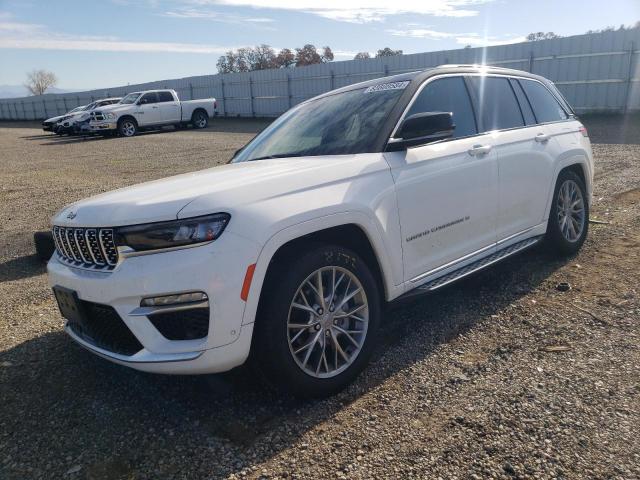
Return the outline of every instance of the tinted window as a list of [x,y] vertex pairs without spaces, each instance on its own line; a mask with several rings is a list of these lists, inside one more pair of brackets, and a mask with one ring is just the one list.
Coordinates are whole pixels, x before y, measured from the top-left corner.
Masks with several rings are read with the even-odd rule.
[[150,93],[146,93],[141,99],[141,104],[144,104],[157,103],[157,94],[154,92]]
[[514,93],[507,78],[488,77],[484,76],[480,77],[470,77],[479,106],[479,116],[482,120],[484,131],[499,130],[524,126],[524,120]]
[[527,125],[533,125],[537,123],[535,118],[529,102],[522,88],[517,80],[513,79],[511,81],[511,85],[513,88],[521,108],[522,113],[524,117],[525,123]]
[[174,100],[173,96],[170,92],[164,91],[160,91],[162,92],[158,92],[158,102],[173,102]]
[[429,112],[451,112],[455,128],[453,137],[460,137],[477,134],[473,111],[470,100],[464,81],[462,77],[448,77],[433,81],[422,89],[406,116],[418,113]]
[[249,161],[259,159],[282,157],[335,155],[371,152],[381,137],[381,130],[409,81],[380,84],[395,86],[388,89],[369,87],[329,95],[306,102],[289,110],[259,134],[234,158],[233,162]]
[[568,118],[567,114],[547,88],[537,81],[525,80],[519,80],[522,86],[529,99],[538,123],[542,123],[563,120]]

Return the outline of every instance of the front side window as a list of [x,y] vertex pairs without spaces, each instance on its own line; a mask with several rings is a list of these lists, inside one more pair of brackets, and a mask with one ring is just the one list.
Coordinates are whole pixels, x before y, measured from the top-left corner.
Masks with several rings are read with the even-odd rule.
[[530,102],[538,123],[543,123],[564,120],[568,118],[568,115],[548,89],[539,82],[531,80],[519,80]]
[[288,111],[253,139],[232,161],[237,162],[282,157],[336,155],[372,152],[375,145],[379,142],[383,125],[409,82],[388,83],[394,88],[362,88],[329,95],[304,103]]
[[146,104],[157,103],[157,95],[155,92],[152,92],[144,94],[140,101],[141,104]]
[[482,121],[484,131],[500,130],[520,127],[524,126],[524,120],[518,102],[508,79],[501,77],[479,76],[473,76],[469,78],[478,102],[478,114]]
[[436,112],[451,112],[453,122],[455,126],[453,138],[462,137],[476,134],[477,132],[473,111],[468,93],[464,81],[462,77],[447,77],[432,81],[425,86],[416,98],[406,116],[409,116],[417,113]]
[[136,93],[131,93],[125,96],[120,102],[122,104],[134,104],[140,96],[140,92],[134,92]]

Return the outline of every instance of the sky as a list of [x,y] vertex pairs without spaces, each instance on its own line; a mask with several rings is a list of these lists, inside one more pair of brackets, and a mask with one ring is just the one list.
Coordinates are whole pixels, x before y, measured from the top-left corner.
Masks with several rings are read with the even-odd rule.
[[372,52],[387,46],[410,53],[519,42],[530,32],[551,31],[564,36],[578,34],[612,25],[631,25],[640,19],[640,0],[340,0],[40,0],[0,0],[0,85],[22,85],[28,71],[43,68],[54,72],[59,77],[58,88],[73,90],[103,88],[164,79],[216,73],[217,58],[228,50],[265,43],[277,49],[299,47],[307,43],[331,47],[337,60],[349,60],[359,51]]

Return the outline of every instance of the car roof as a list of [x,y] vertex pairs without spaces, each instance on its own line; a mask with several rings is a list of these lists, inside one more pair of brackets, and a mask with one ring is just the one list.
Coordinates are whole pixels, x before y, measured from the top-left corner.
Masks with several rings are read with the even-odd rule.
[[420,83],[432,76],[446,74],[456,74],[479,73],[509,75],[530,78],[538,80],[548,84],[549,80],[534,74],[524,71],[480,64],[445,64],[422,70],[418,70],[391,76],[382,77],[346,86],[315,97],[315,99],[335,94],[368,87],[381,84],[405,81],[413,81]]

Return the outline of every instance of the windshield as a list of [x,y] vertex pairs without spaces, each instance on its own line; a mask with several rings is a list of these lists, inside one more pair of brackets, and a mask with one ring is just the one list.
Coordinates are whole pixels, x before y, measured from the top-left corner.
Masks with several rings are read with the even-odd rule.
[[94,102],[87,105],[87,106],[83,108],[84,111],[88,111],[93,109],[98,105],[96,104],[98,103]]
[[125,96],[120,102],[122,104],[134,104],[140,95],[140,92],[135,92]]
[[278,157],[352,154],[369,152],[379,138],[381,128],[406,86],[410,82],[397,82],[402,86],[389,89],[365,88],[343,92],[313,100],[295,107],[284,114],[251,141],[231,162],[239,162]]
[[77,107],[68,112],[68,113],[72,113],[80,111],[84,109],[86,107],[82,106],[78,106],[80,107]]

